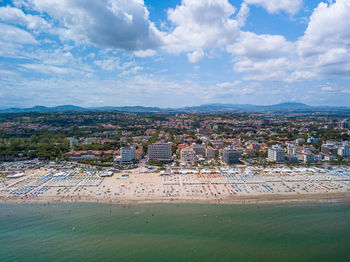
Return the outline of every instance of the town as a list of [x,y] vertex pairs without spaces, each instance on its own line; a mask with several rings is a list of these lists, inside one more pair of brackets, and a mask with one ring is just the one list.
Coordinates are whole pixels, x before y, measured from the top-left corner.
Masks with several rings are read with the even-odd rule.
[[174,166],[214,166],[238,164],[255,165],[271,165],[276,163],[295,164],[318,164],[322,163],[345,164],[349,162],[350,152],[350,133],[348,116],[320,114],[289,114],[291,115],[234,113],[216,114],[188,114],[184,113],[170,114],[149,114],[94,111],[90,112],[38,113],[6,114],[0,115],[0,160],[6,162],[38,159],[45,161],[68,161],[92,166],[111,167],[121,169],[134,166],[145,161],[152,165],[164,166],[170,164]]
[[305,194],[346,193],[350,192],[350,139],[349,118],[346,114],[308,113],[279,114],[275,113],[162,113],[156,112],[142,113],[103,111],[41,112],[2,114],[0,126],[1,130],[0,149],[1,164],[0,197],[7,199],[15,197],[28,198],[42,196],[51,198],[66,199],[79,197],[85,199],[194,199],[222,199],[240,196]]

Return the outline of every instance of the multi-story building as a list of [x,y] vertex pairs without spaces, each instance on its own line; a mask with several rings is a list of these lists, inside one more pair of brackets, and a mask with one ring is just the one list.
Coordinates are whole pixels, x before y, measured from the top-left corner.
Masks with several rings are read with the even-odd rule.
[[343,120],[338,123],[338,127],[346,129],[347,128],[349,128],[349,124],[348,120]]
[[302,150],[298,152],[297,155],[299,161],[302,161],[306,163],[307,162],[313,162],[315,159],[313,154],[312,153],[312,152],[306,150]]
[[154,144],[148,146],[148,156],[149,160],[154,160],[167,161],[171,160],[172,156],[172,147],[170,143],[166,143],[158,142]]
[[337,153],[339,156],[346,157],[350,157],[350,143],[344,143],[343,146],[339,147]]
[[208,147],[207,149],[206,147],[206,157],[208,160],[216,158],[215,157],[215,151],[212,147]]
[[193,149],[196,155],[205,156],[206,152],[206,145],[204,144],[199,144],[193,143],[192,145],[192,149]]
[[121,160],[122,164],[133,163],[136,159],[136,151],[134,147],[122,147],[120,151],[121,153]]
[[309,137],[307,140],[307,143],[318,143],[318,139],[313,137]]
[[[325,155],[333,155],[337,154],[338,148],[338,146],[336,142],[327,142],[327,143],[322,145],[321,148],[321,153]],[[341,146],[341,145],[342,144],[338,145]]]
[[134,164],[136,161],[136,151],[134,147],[122,147],[120,150],[120,156],[116,156],[114,160],[114,164],[117,165],[127,165]]
[[75,147],[73,146],[78,145],[78,139],[74,137],[70,139],[70,148]]
[[225,148],[222,153],[222,158],[223,162],[224,162],[228,165],[234,164],[238,164],[240,163],[239,159],[241,155],[241,151],[237,150],[234,148]]
[[274,124],[274,121],[269,119],[264,119],[260,121],[260,124],[263,125],[270,125]]
[[279,145],[274,145],[268,149],[268,160],[273,162],[277,162],[280,163],[285,161],[285,152],[284,148],[283,148]]
[[183,148],[181,151],[181,161],[184,162],[189,163],[187,162],[191,163],[195,163],[197,161],[197,157],[195,151],[191,148]]
[[287,154],[290,156],[296,156],[298,152],[302,150],[303,148],[302,146],[291,144],[289,144],[287,148]]

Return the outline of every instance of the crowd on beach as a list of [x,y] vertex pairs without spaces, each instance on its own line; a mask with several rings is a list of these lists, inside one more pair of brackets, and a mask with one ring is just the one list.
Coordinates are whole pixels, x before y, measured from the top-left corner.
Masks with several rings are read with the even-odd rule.
[[112,200],[143,200],[170,199],[201,200],[233,198],[239,196],[284,195],[318,194],[341,193],[350,193],[350,169],[346,167],[338,167],[330,169],[314,168],[266,168],[244,167],[240,168],[197,169],[189,170],[175,170],[166,176],[156,172],[150,173],[131,173],[127,175],[118,172],[106,177],[100,171],[79,169],[58,170],[42,169],[26,171],[23,176],[11,178],[0,178],[0,198],[4,200],[11,199],[22,199],[97,200],[105,201]]

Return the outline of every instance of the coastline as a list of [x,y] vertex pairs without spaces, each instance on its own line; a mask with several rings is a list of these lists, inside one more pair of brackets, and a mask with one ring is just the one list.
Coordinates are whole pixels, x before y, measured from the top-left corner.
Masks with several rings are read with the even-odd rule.
[[132,204],[160,204],[164,203],[189,204],[219,204],[234,205],[257,204],[280,204],[303,203],[337,203],[341,202],[343,203],[350,202],[350,193],[340,192],[342,193],[312,194],[292,194],[288,195],[284,194],[266,195],[244,196],[236,196],[217,199],[197,199],[175,198],[147,198],[143,199],[129,198],[119,198],[119,199],[77,196],[65,197],[49,196],[32,198],[34,197],[23,198],[11,197],[3,198],[5,197],[0,197],[0,203],[4,204],[8,203],[15,204],[25,204],[46,203],[50,204],[55,203],[90,203],[113,204],[131,205]]

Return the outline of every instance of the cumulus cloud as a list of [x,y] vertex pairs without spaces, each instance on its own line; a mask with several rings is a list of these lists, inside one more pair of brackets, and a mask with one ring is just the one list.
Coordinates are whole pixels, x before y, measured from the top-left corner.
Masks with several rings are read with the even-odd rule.
[[275,35],[259,35],[249,32],[241,32],[238,41],[227,47],[227,51],[236,56],[234,68],[236,72],[246,73],[245,79],[261,81],[278,81],[293,82],[317,80],[329,77],[348,77],[350,73],[350,20],[348,16],[350,12],[350,2],[347,0],[339,0],[329,3],[320,3],[311,15],[309,24],[303,36],[299,38],[296,42],[289,42],[283,36]]
[[313,66],[321,67],[325,70],[340,66],[349,70],[350,56],[350,21],[349,17],[350,9],[350,2],[347,0],[338,0],[332,4],[320,3],[311,16],[309,24],[303,37],[300,38],[298,42],[298,47],[299,53],[304,63]]
[[244,2],[247,4],[251,4],[260,6],[266,9],[268,12],[273,14],[276,13],[283,11],[290,14],[296,14],[301,8],[303,4],[303,0],[245,0]]
[[35,30],[46,31],[51,28],[51,25],[46,21],[42,18],[38,16],[28,14],[24,14],[24,12],[20,9],[13,7],[7,6],[3,6],[5,7],[0,7],[0,20],[9,23],[24,26],[28,28],[28,29]]
[[188,57],[189,62],[194,63],[196,63],[203,59],[204,55],[204,54],[203,50],[197,50],[195,51],[187,54],[187,59]]
[[17,27],[12,26],[0,23],[0,28],[1,42],[11,43],[26,44],[38,44],[37,40],[33,38],[33,36],[28,32]]
[[[8,6],[0,7],[0,55],[4,56],[22,51],[31,55],[31,62],[26,61],[16,65],[18,74],[24,71],[54,77],[73,80],[68,84],[71,88],[75,83],[89,81],[84,77],[88,75],[95,79],[89,94],[97,92],[96,86],[101,86],[109,98],[116,95],[132,102],[135,91],[145,94],[146,99],[152,99],[159,90],[162,95],[156,99],[166,103],[167,96],[173,97],[179,95],[190,100],[196,97],[200,101],[213,101],[216,97],[225,100],[236,99],[254,94],[264,95],[273,93],[275,97],[284,95],[284,87],[279,91],[269,87],[277,83],[286,82],[291,85],[298,82],[320,80],[329,77],[349,78],[350,72],[350,21],[348,17],[350,13],[350,0],[339,0],[327,3],[320,3],[313,12],[303,36],[293,43],[281,35],[259,34],[243,30],[253,4],[263,7],[270,13],[279,13],[296,14],[302,6],[303,0],[244,0],[238,10],[227,0],[182,0],[180,4],[168,10],[166,24],[160,32],[151,21],[143,0],[16,0],[13,7]],[[157,72],[164,72],[165,68],[153,67],[146,58],[140,66],[134,61],[129,61],[137,57],[150,57],[156,55],[158,50],[160,54],[170,53],[175,54],[184,53],[190,63],[197,63],[206,56],[210,59],[227,59],[233,63],[217,76],[218,84],[209,83],[202,86],[188,82],[184,79],[173,81],[146,77],[144,71],[153,69]],[[338,88],[331,90],[334,85],[331,83],[321,89],[319,85],[314,91],[327,95],[334,95],[338,92],[348,96],[349,89]],[[50,50],[45,43],[57,39],[51,35],[56,33],[63,41]],[[109,77],[124,80],[112,84],[101,79],[105,73]],[[158,55],[153,63],[164,63],[168,58]],[[195,66],[196,76],[200,77],[199,66]],[[266,81],[267,85],[256,86],[250,83],[262,83]],[[114,49],[123,49],[131,52],[127,54]],[[27,49],[23,50],[26,45],[38,45]],[[38,31],[48,33],[44,35],[37,35]],[[66,48],[59,45],[71,45]],[[213,69],[213,75],[219,73]],[[43,45],[39,46],[38,39]],[[102,96],[98,98],[103,101]]]
[[168,10],[168,19],[171,23],[173,28],[170,33],[164,37],[165,49],[170,52],[175,53],[186,52],[198,50],[202,50],[208,48],[219,48],[224,46],[228,43],[233,42],[235,38],[239,35],[239,28],[236,20],[230,17],[236,12],[235,7],[230,4],[227,0],[204,0],[200,1],[192,0],[183,0],[176,8]]
[[234,43],[232,45],[228,45],[227,50],[232,53],[241,57],[246,57],[250,58],[263,59],[275,57],[278,57],[282,55],[289,54],[293,52],[293,44],[287,41],[283,36],[279,35],[258,35],[254,33],[248,32],[241,32],[239,39]]
[[246,21],[246,20],[248,17],[250,9],[249,8],[247,4],[243,2],[241,5],[240,9],[237,15],[237,21],[239,26],[241,27],[245,25]]
[[156,49],[161,43],[161,34],[149,19],[149,13],[142,0],[101,0],[97,1],[93,0],[27,0],[32,9],[49,15],[58,22],[58,27],[57,31],[63,40],[73,40],[80,43],[81,42],[89,43],[103,47],[109,47],[127,50]]

